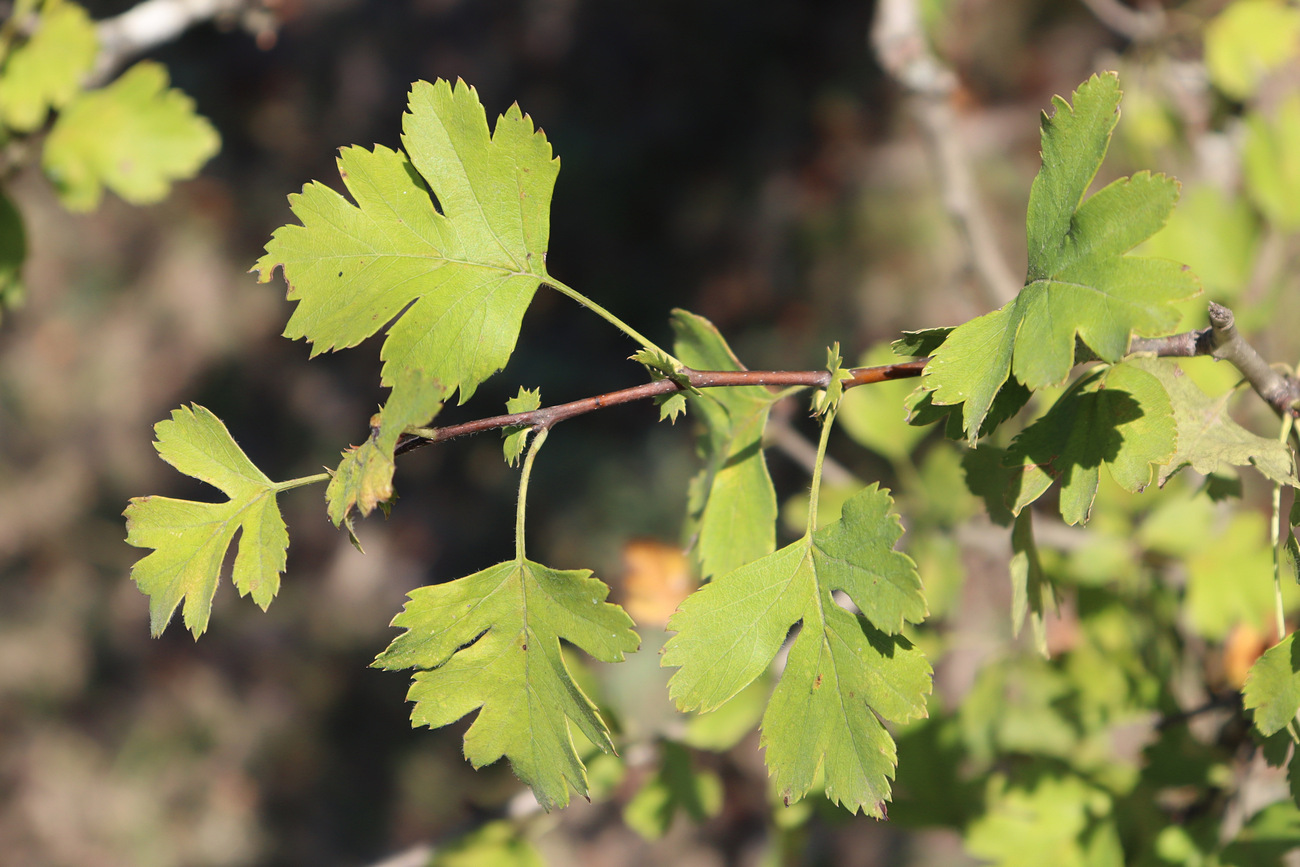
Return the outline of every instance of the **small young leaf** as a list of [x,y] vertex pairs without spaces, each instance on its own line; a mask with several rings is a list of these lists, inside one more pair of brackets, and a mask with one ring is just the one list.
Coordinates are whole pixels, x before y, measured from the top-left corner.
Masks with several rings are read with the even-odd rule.
[[554,570],[528,559],[503,562],[457,581],[415,589],[392,625],[406,628],[374,662],[375,667],[391,670],[417,668],[408,698],[415,702],[411,722],[437,729],[478,709],[478,716],[465,735],[465,755],[476,768],[506,757],[546,810],[569,803],[568,786],[586,797],[588,779],[570,736],[569,723],[575,724],[587,739],[608,753],[614,749],[609,733],[595,706],[574,681],[563,659],[560,640],[568,641],[603,662],[617,662],[640,645],[631,620],[620,607],[604,602],[609,588],[585,570]]
[[1028,212],[1029,273],[1020,295],[1006,306],[955,328],[934,354],[921,380],[937,405],[963,404],[963,428],[969,438],[978,433],[996,396],[1011,375],[1031,390],[1064,381],[1074,363],[1076,337],[1103,361],[1117,361],[1127,350],[1132,336],[1160,334],[1178,323],[1179,314],[1174,302],[1196,295],[1199,285],[1187,270],[1172,262],[1124,255],[1163,226],[1178,197],[1178,183],[1171,178],[1143,173],[1116,181],[1086,200],[1082,200],[1104,157],[1118,114],[1120,94],[1116,75],[1108,74],[1091,78],[1074,93],[1073,105],[1054,97],[1055,115],[1042,122],[1043,167],[1033,183]]
[[[693,538],[704,577],[721,574],[771,552],[775,546],[776,496],[762,452],[762,436],[775,395],[762,386],[702,390],[686,398],[705,427],[698,446],[705,465],[692,482],[688,502],[688,537]],[[672,324],[677,336],[673,352],[688,367],[709,370],[744,370],[714,326],[705,319],[683,310],[674,310]]]
[[1232,391],[1218,398],[1209,398],[1173,360],[1135,357],[1125,363],[1145,371],[1158,379],[1169,394],[1177,427],[1177,449],[1172,459],[1159,470],[1158,484],[1162,486],[1183,467],[1191,466],[1196,472],[1206,475],[1221,474],[1227,471],[1227,466],[1253,466],[1268,479],[1285,485],[1300,486],[1291,453],[1285,444],[1275,439],[1255,435],[1232,420],[1226,410]]
[[[503,429],[503,449],[505,458],[509,466],[514,466],[518,463],[532,429],[526,426],[511,426]],[[521,386],[516,397],[507,400],[507,414],[535,411],[540,407],[540,389],[530,390]]]
[[[930,667],[921,653],[895,632],[905,620],[915,622],[925,615],[925,604],[912,561],[892,548],[902,531],[887,493],[872,485],[845,504],[843,519],[771,554],[719,577],[685,600],[668,626],[677,634],[664,647],[662,665],[680,667],[670,681],[670,692],[680,709],[709,711],[729,700],[767,669],[793,625],[801,624],[784,671],[762,720],[762,737],[768,766],[786,802],[802,799],[821,770],[827,796],[851,810],[882,816],[895,761],[894,742],[877,717],[900,722],[926,715],[925,697],[930,691]],[[833,592],[842,590],[866,616],[851,614],[834,599]]]
[[1122,364],[1089,375],[1067,393],[1042,417],[1017,437],[1007,455],[1008,464],[1025,470],[1012,510],[1016,514],[1039,497],[1058,479],[1062,484],[1060,507],[1063,519],[1069,524],[1086,523],[1098,487],[1100,467],[1104,464],[1120,487],[1135,493],[1153,482],[1154,468],[1168,461],[1175,452],[1176,430],[1170,398],[1156,377],[1135,365]]
[[820,416],[833,409],[837,409],[844,394],[844,385],[843,380],[850,376],[850,372],[843,368],[843,361],[838,342],[827,350],[827,371],[831,374],[830,381],[826,389],[816,392],[813,403],[813,410],[816,415]]
[[301,224],[278,228],[254,268],[265,283],[280,266],[289,285],[289,298],[298,302],[284,335],[309,340],[313,354],[357,345],[395,319],[381,351],[384,384],[393,384],[404,367],[421,366],[464,402],[485,379],[504,366],[513,350],[525,311],[545,276],[550,201],[559,166],[543,133],[514,105],[499,120],[490,136],[485,111],[472,86],[417,82],[411,90],[402,139],[405,153],[378,146],[372,151],[357,147],[343,148],[338,162],[343,181],[357,204],[315,181],[289,200]]
[[403,371],[386,404],[371,421],[371,434],[362,445],[351,447],[343,453],[343,459],[333,474],[326,491],[328,515],[337,527],[345,521],[354,507],[364,516],[393,497],[392,479],[395,471],[394,452],[398,439],[407,429],[426,425],[440,409],[447,390],[416,367]]
[[34,32],[29,39],[12,50],[0,71],[0,122],[19,132],[33,132],[44,123],[50,109],[63,107],[80,91],[82,81],[93,66],[98,48],[94,24],[83,7],[67,0],[45,0]]
[[685,393],[676,392],[672,394],[656,396],[655,402],[659,409],[659,421],[668,420],[674,424],[677,417],[685,413],[687,405]]
[[209,122],[194,112],[193,100],[181,91],[168,88],[168,75],[163,65],[141,61],[104,89],[80,94],[62,110],[44,146],[43,165],[67,209],[86,212],[98,206],[104,185],[132,204],[147,204],[166,198],[174,181],[191,177],[220,149],[220,138]]
[[1296,646],[1293,633],[1265,652],[1252,666],[1243,689],[1244,707],[1254,711],[1255,726],[1265,737],[1274,734],[1289,724],[1300,710],[1300,647]]
[[218,418],[205,408],[197,405],[173,411],[171,418],[155,425],[158,454],[179,471],[219,488],[231,498],[225,503],[205,503],[154,496],[133,498],[125,512],[129,545],[156,549],[135,564],[131,577],[150,599],[151,632],[155,637],[163,632],[177,605],[184,599],[184,624],[197,638],[206,628],[224,557],[237,531],[242,530],[232,576],[241,596],[251,594],[255,603],[265,610],[278,590],[280,577],[285,567],[288,535],[276,502],[277,486],[250,462]]

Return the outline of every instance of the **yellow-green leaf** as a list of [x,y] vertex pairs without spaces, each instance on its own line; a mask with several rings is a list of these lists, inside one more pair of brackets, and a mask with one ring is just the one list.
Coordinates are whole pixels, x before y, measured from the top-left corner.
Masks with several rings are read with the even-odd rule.
[[147,204],[166,198],[174,181],[190,178],[219,150],[220,138],[209,122],[195,112],[192,98],[169,86],[166,68],[154,62],[140,62],[104,89],[81,93],[62,110],[46,142],[42,164],[67,208],[86,212],[98,206],[104,186],[132,204]]
[[63,107],[79,92],[83,80],[94,64],[98,48],[94,25],[84,7],[67,0],[45,0],[38,17],[35,30],[28,40],[12,49],[0,71],[0,121],[18,132],[29,132],[41,127],[51,109]]
[[248,595],[264,610],[277,592],[286,560],[288,535],[275,499],[279,487],[256,468],[234,441],[225,426],[208,409],[195,405],[177,410],[155,427],[159,455],[181,472],[221,489],[230,499],[224,503],[206,503],[154,496],[133,498],[126,511],[129,545],[155,549],[132,567],[132,579],[150,599],[151,633],[159,636],[182,600],[184,623],[197,638],[206,628],[223,561],[237,531],[242,530],[232,576],[241,596]]

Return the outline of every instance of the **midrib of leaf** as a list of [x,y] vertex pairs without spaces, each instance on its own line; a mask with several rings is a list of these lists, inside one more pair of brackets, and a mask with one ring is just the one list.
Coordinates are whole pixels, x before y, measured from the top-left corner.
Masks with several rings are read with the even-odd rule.
[[[483,209],[481,197],[476,193],[471,197],[481,220],[482,225],[492,237],[499,248],[518,269],[521,265],[504,243]],[[468,166],[456,142],[456,138],[449,133],[439,114],[435,111],[432,116],[441,130],[454,155],[468,186],[473,189],[473,184]],[[515,185],[519,187],[520,166],[514,158],[508,158],[514,169]],[[520,211],[521,219],[520,223],[521,229],[525,224],[524,213],[521,206]],[[490,146],[496,145],[494,133],[490,139]],[[417,174],[424,174],[416,167]],[[521,197],[516,196],[517,201],[522,201]],[[452,217],[446,216],[450,222]]]

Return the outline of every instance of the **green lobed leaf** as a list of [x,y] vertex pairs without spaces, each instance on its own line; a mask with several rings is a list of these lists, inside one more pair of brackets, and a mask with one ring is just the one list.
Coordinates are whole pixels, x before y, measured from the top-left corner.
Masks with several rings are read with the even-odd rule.
[[415,589],[391,625],[406,628],[374,662],[375,668],[417,670],[407,699],[415,702],[412,724],[443,727],[477,710],[478,716],[465,734],[465,756],[477,769],[505,756],[545,809],[568,804],[570,787],[585,797],[588,790],[585,769],[574,747],[569,727],[572,722],[587,739],[608,753],[614,749],[609,732],[596,707],[575,682],[563,659],[560,640],[570,642],[601,661],[617,662],[640,645],[631,620],[620,607],[604,602],[609,588],[585,570],[555,570],[523,558],[498,564],[457,581]]
[[1157,378],[1140,367],[1126,362],[1085,376],[1042,417],[1016,437],[1006,457],[1009,465],[1023,468],[1023,477],[1011,509],[1016,514],[1043,495],[1055,480],[1061,483],[1060,508],[1063,519],[1069,524],[1086,523],[1098,488],[1100,467],[1104,464],[1116,482],[1130,493],[1142,490],[1154,480],[1156,466],[1166,463],[1176,451],[1176,428],[1170,398]]
[[485,379],[504,366],[513,351],[525,310],[545,276],[550,200],[559,165],[545,136],[515,104],[500,117],[490,136],[485,111],[474,88],[441,80],[413,84],[401,139],[406,150],[343,148],[338,163],[343,181],[356,204],[317,181],[289,199],[300,224],[278,228],[254,268],[265,283],[279,266],[289,286],[288,298],[298,302],[284,335],[309,340],[313,354],[354,346],[391,322],[381,353],[384,383],[395,384],[402,368],[422,367],[465,402]]
[[134,565],[131,578],[150,599],[151,633],[160,636],[182,599],[184,623],[197,638],[206,628],[223,561],[236,532],[242,530],[232,576],[241,596],[248,595],[264,610],[279,589],[280,574],[285,569],[288,535],[276,502],[277,486],[250,462],[218,418],[199,404],[174,410],[170,419],[155,425],[158,455],[179,471],[220,489],[231,498],[226,503],[205,503],[156,496],[133,498],[125,512],[129,545],[156,549]]
[[1268,736],[1280,731],[1292,721],[1300,710],[1300,650],[1294,642],[1295,635],[1291,634],[1269,649],[1252,665],[1243,688],[1244,708],[1254,711],[1254,725],[1263,735]]
[[[801,627],[762,720],[762,740],[775,785],[787,803],[804,797],[821,771],[827,796],[851,810],[882,816],[895,761],[895,745],[879,718],[900,722],[926,715],[925,696],[930,692],[930,669],[925,657],[897,633],[904,621],[917,622],[925,616],[925,603],[912,560],[892,549],[902,532],[888,493],[873,485],[846,503],[841,520],[771,554],[717,578],[684,601],[668,626],[677,633],[665,646],[661,664],[680,668],[669,681],[670,693],[680,709],[710,711],[731,699],[767,669],[793,626]],[[852,614],[834,599],[833,592],[842,590],[865,615]]]
[[1169,177],[1142,173],[1112,183],[1087,199],[1083,197],[1101,165],[1117,118],[1120,92],[1116,75],[1108,74],[1091,77],[1073,94],[1073,105],[1054,97],[1055,114],[1042,120],[1043,165],[1031,188],[1027,225],[1029,256],[1026,284],[1017,297],[1002,308],[957,327],[934,352],[921,380],[937,405],[964,404],[962,426],[968,437],[975,437],[1008,377],[1013,377],[1032,391],[1064,381],[1075,361],[1076,338],[1081,339],[1100,360],[1117,361],[1126,351],[1133,335],[1155,335],[1171,329],[1180,319],[1175,303],[1199,292],[1196,280],[1184,267],[1169,261],[1124,255],[1163,226],[1178,197],[1178,183]]
[[63,107],[80,91],[83,80],[93,66],[99,48],[94,25],[84,7],[66,0],[45,0],[37,20],[36,28],[28,40],[12,50],[0,70],[0,122],[19,132],[32,132],[43,125],[50,109]]
[[132,204],[148,204],[166,198],[174,181],[192,177],[220,148],[220,137],[208,121],[195,113],[193,100],[182,92],[168,87],[166,67],[152,62],[140,62],[104,89],[82,93],[64,107],[44,145],[43,165],[67,209],[87,212],[98,206],[104,186]]
[[[532,429],[525,426],[511,426],[503,429],[503,452],[508,465],[513,467],[518,463]],[[535,411],[540,407],[540,389],[529,390],[521,386],[516,397],[507,400],[507,414]]]
[[394,451],[400,435],[412,428],[425,426],[440,410],[445,391],[441,385],[417,367],[402,371],[387,403],[371,420],[370,435],[362,445],[349,447],[343,454],[343,459],[334,472],[326,491],[327,511],[336,527],[345,522],[354,507],[364,516],[393,497],[392,479],[395,471]]
[[1291,452],[1283,442],[1254,434],[1232,420],[1227,411],[1231,391],[1217,398],[1207,396],[1176,362],[1169,359],[1133,358],[1125,364],[1145,371],[1158,379],[1170,397],[1177,427],[1177,448],[1173,457],[1159,470],[1158,483],[1162,486],[1177,472],[1187,466],[1204,475],[1224,474],[1229,466],[1253,466],[1268,479],[1285,485],[1300,486]]
[[[705,428],[697,447],[705,465],[692,482],[688,501],[687,536],[693,538],[703,577],[724,574],[775,549],[776,496],[762,451],[762,436],[776,395],[762,386],[702,390],[685,398]],[[676,336],[673,353],[687,366],[703,370],[744,370],[714,326],[704,318],[680,309],[672,313],[672,323]]]

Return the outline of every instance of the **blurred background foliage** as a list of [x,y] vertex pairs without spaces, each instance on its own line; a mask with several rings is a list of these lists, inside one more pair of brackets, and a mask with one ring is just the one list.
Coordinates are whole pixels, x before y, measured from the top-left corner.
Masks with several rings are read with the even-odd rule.
[[[179,403],[197,401],[221,416],[254,461],[276,479],[313,473],[362,436],[379,401],[377,343],[307,363],[307,348],[278,337],[290,311],[281,285],[259,286],[247,271],[275,227],[291,219],[285,197],[313,178],[338,187],[335,148],[351,143],[396,145],[410,81],[464,77],[495,115],[517,100],[546,131],[560,158],[548,269],[658,341],[669,341],[668,311],[681,306],[711,318],[749,367],[819,368],[831,340],[874,364],[901,330],[956,324],[991,309],[945,207],[940,173],[909,96],[871,53],[869,0],[606,2],[595,0],[275,0],[253,34],[218,19],[151,52],[221,135],[220,153],[161,204],[137,208],[109,195],[93,213],[69,214],[36,168],[17,173],[7,187],[27,226],[26,303],[0,326],[0,865],[347,865],[424,863],[432,844],[445,864],[954,864],[1269,863],[1300,839],[1285,780],[1246,737],[1237,689],[1269,637],[1267,489],[1247,477],[1244,509],[1224,508],[1183,477],[1138,499],[1105,487],[1087,531],[1039,521],[1042,562],[1063,603],[1048,625],[1049,661],[1011,633],[1006,520],[965,490],[976,457],[902,422],[903,383],[850,392],[827,477],[826,510],[874,479],[895,488],[934,617],[915,637],[937,664],[932,720],[900,732],[900,774],[889,823],[849,816],[812,800],[784,809],[768,793],[753,725],[764,683],[710,717],[686,721],[669,707],[657,656],[667,615],[692,584],[679,541],[686,484],[695,467],[690,423],[655,424],[651,406],[625,406],[572,421],[553,437],[534,474],[530,550],[556,568],[594,568],[638,619],[644,648],[626,664],[587,675],[621,731],[622,757],[592,763],[594,803],[539,816],[504,765],[473,772],[459,756],[464,723],[434,733],[409,729],[405,676],[368,669],[409,589],[479,570],[509,550],[515,482],[493,434],[418,451],[400,463],[394,514],[362,523],[363,557],[327,522],[317,488],[283,498],[292,541],[282,593],[265,615],[222,587],[210,631],[197,644],[179,627],[149,639],[146,601],[131,584],[120,513],[130,495],[210,496],[155,459],[150,427]],[[1174,220],[1147,251],[1189,262],[1271,361],[1295,359],[1300,178],[1300,10],[1271,0],[1148,3],[1136,11],[1113,0],[924,0],[919,7],[934,51],[957,75],[952,134],[974,173],[984,227],[1013,272],[1024,267],[1024,209],[1038,160],[1038,112],[1096,70],[1118,68],[1126,98],[1108,175],[1148,168],[1178,175],[1185,196]],[[521,383],[557,403],[638,382],[628,343],[596,318],[541,291],[509,367],[442,422],[497,413]],[[778,419],[770,461],[792,537],[806,508],[806,406],[792,402]],[[1203,387],[1225,394],[1233,373],[1197,359],[1183,365]],[[1240,416],[1266,434],[1268,415],[1248,397]],[[129,9],[131,2],[86,3],[97,20]],[[1185,328],[1204,326],[1204,301],[1188,304]]]

